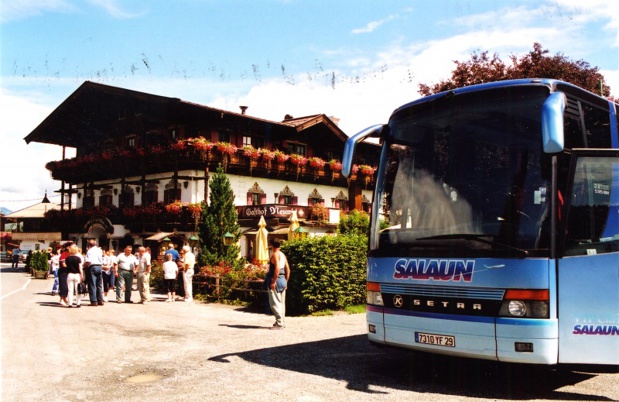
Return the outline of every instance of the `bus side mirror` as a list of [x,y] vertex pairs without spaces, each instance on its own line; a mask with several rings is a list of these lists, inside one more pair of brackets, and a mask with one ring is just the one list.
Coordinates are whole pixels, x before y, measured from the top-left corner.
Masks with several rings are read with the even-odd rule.
[[564,113],[567,101],[565,95],[561,92],[554,92],[547,98],[542,107],[542,125],[543,149],[545,153],[555,153],[562,152],[564,148]]
[[342,175],[347,178],[350,176],[352,169],[353,163],[352,163],[355,151],[356,144],[364,140],[369,137],[379,137],[383,129],[384,125],[373,125],[357,133],[352,136],[346,141],[343,155],[342,160]]

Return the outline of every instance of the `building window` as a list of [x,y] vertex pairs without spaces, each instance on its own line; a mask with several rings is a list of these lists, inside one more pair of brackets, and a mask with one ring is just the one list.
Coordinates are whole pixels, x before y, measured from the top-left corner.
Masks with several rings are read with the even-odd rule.
[[99,198],[99,206],[104,207],[108,207],[113,205],[113,198],[112,189],[107,188],[102,190],[100,195]]
[[342,155],[341,151],[334,151],[330,150],[325,153],[326,159],[327,161],[336,160],[340,160],[342,159]]
[[319,205],[324,205],[324,200],[316,188],[310,194],[308,198],[308,203],[307,201],[308,206]]
[[94,191],[91,189],[86,189],[84,192],[83,204],[82,206],[86,208],[89,207],[94,207],[95,203],[94,195]]
[[284,186],[286,187],[278,194],[278,204],[287,205],[297,205],[298,203],[298,197],[295,196],[293,192],[292,193],[288,186]]
[[218,132],[218,141],[222,142],[226,142],[231,143],[231,135],[229,130],[223,130]]
[[343,211],[348,211],[348,199],[341,190],[336,197],[332,198],[333,206],[335,208],[337,208]]
[[158,201],[158,189],[157,184],[153,183],[149,183],[144,186],[144,195],[143,193],[144,199],[144,205],[148,205],[150,204],[157,203]]
[[247,195],[247,205],[259,205],[266,204],[266,194],[260,187],[256,181],[253,186],[248,190]]
[[306,145],[304,144],[292,142],[289,141],[287,144],[287,149],[289,154],[297,154],[299,155],[306,156]]
[[166,186],[164,192],[164,204],[169,204],[181,199],[181,189],[176,180],[172,179]]
[[243,136],[243,146],[250,146],[256,149],[264,147],[264,138],[253,136]]
[[135,202],[135,196],[134,191],[129,185],[125,185],[123,188],[119,197],[119,205],[121,208],[134,206]]
[[136,136],[134,135],[130,135],[132,136],[127,136],[126,139],[127,143],[127,147],[134,148],[136,145]]
[[371,213],[371,201],[364,195],[362,195],[362,210],[369,214]]

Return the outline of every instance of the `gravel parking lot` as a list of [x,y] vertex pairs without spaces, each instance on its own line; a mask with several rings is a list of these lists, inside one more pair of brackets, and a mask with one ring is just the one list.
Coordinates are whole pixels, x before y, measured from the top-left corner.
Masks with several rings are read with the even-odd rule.
[[101,307],[64,308],[49,294],[52,280],[30,280],[26,274],[3,269],[2,276],[2,401],[45,401],[196,400],[266,400],[271,398],[300,401],[388,400],[507,400],[516,399],[539,400],[619,400],[616,372],[594,374],[585,371],[555,370],[544,367],[526,367],[408,353],[403,351],[370,347],[365,336],[365,316],[341,314],[323,317],[288,317],[287,329],[279,331],[268,330],[273,321],[271,316],[220,304],[188,303],[165,303],[163,295],[154,295],[154,300],[149,305],[108,303]]

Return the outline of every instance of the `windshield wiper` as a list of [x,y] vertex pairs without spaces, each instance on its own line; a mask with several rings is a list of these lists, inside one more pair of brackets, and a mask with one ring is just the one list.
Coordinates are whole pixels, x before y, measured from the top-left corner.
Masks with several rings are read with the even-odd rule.
[[427,237],[420,238],[416,239],[420,241],[427,240],[469,240],[476,241],[490,245],[494,247],[498,247],[512,251],[515,251],[522,258],[526,257],[530,253],[526,250],[522,249],[502,243],[486,239],[483,237],[488,237],[488,235],[471,234],[448,234],[446,235],[439,235]]

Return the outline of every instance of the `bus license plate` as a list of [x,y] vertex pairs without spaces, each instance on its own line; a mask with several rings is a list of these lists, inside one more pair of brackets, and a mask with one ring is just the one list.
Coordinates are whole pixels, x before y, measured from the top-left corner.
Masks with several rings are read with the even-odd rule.
[[434,345],[451,347],[455,347],[455,337],[453,336],[442,335],[423,333],[419,332],[415,332],[415,342],[418,343]]

